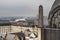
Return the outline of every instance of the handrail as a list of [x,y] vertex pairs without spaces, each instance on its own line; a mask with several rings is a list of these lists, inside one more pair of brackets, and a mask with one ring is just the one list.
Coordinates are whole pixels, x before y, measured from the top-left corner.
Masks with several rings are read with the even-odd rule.
[[60,30],[60,29],[56,28],[42,28],[42,29],[53,30]]

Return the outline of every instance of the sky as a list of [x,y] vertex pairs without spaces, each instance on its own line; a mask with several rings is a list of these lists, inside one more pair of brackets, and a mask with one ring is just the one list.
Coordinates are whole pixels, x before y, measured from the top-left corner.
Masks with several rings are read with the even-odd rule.
[[25,17],[33,16],[37,16],[38,14],[38,9],[39,5],[43,5],[43,10],[44,16],[48,16],[50,10],[52,5],[55,0],[0,0],[0,17],[11,16],[27,16]]

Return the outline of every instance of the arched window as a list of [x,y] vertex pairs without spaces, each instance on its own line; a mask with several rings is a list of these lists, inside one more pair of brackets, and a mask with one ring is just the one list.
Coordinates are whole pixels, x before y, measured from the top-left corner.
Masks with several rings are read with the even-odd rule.
[[52,18],[52,28],[60,28],[60,10],[58,10],[54,15]]

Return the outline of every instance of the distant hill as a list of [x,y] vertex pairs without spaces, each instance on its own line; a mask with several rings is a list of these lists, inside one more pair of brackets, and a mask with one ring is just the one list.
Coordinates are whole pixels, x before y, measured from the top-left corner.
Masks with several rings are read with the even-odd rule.
[[12,20],[24,18],[25,17],[18,17],[14,16],[12,17],[0,17],[0,20]]

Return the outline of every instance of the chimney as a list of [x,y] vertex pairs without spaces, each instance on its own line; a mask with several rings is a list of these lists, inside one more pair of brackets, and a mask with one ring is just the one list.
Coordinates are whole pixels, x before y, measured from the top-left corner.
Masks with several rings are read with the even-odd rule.
[[41,5],[40,4],[39,9],[38,20],[38,27],[41,28],[43,27],[43,6]]

